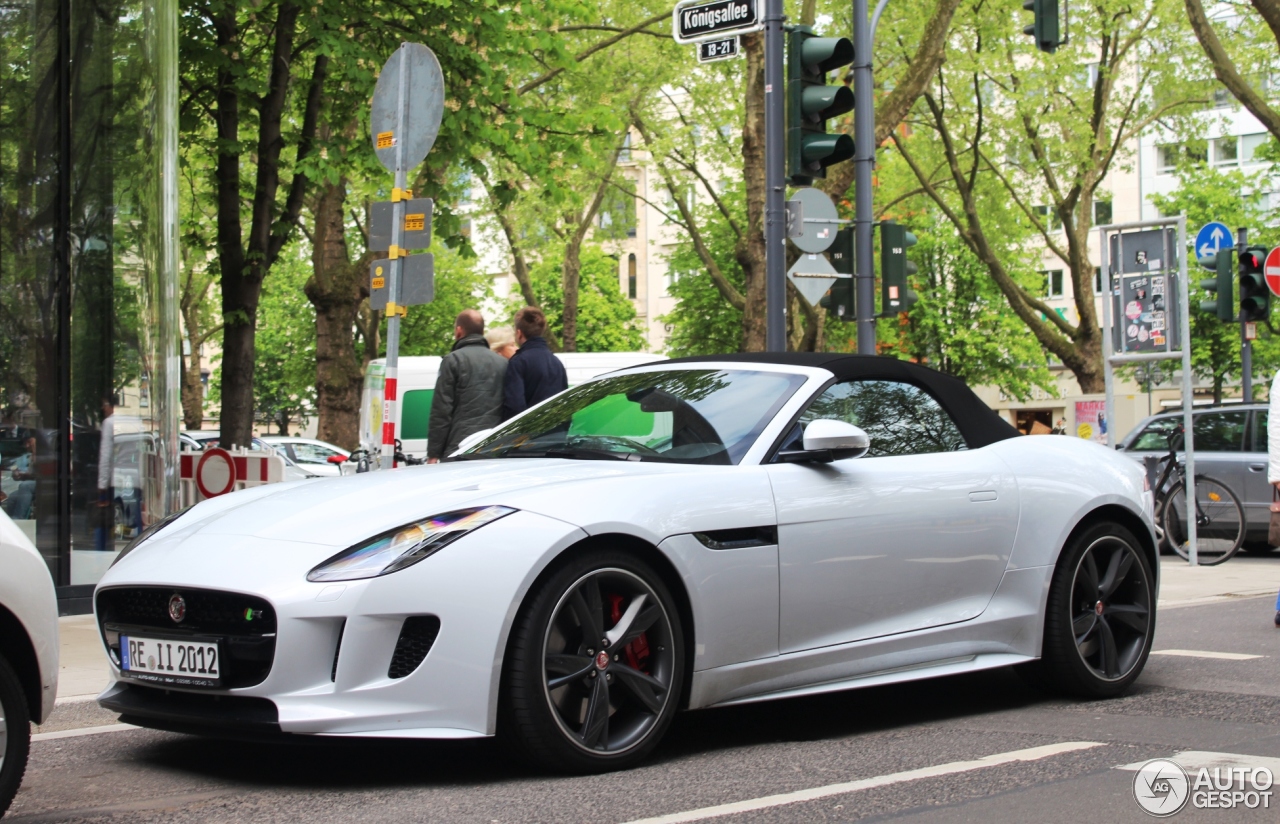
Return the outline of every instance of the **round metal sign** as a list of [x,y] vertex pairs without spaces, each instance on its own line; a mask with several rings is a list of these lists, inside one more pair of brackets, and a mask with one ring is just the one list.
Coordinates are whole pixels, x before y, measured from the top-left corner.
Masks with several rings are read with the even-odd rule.
[[1265,260],[1264,267],[1264,279],[1270,291],[1276,296],[1280,296],[1280,247],[1276,247],[1269,252]]
[[214,447],[204,451],[197,464],[195,472],[196,487],[205,498],[215,497],[232,492],[237,479],[234,462],[230,453],[223,449]]
[[792,204],[798,204],[800,216],[799,225],[790,228],[788,235],[798,249],[804,252],[813,254],[825,251],[832,246],[839,226],[837,208],[826,193],[816,188],[800,188],[787,201]]
[[[387,170],[393,173],[397,171],[397,151],[402,149],[400,162],[406,171],[420,164],[431,149],[439,133],[444,103],[444,82],[439,62],[431,49],[422,44],[404,43],[386,62],[378,79],[372,100],[371,127],[373,145],[378,159]],[[403,68],[404,84],[400,83]]]

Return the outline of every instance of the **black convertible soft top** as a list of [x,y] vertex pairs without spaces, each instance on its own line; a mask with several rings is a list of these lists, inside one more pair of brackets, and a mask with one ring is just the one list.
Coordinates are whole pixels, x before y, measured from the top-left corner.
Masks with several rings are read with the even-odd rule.
[[752,363],[815,367],[830,371],[838,381],[857,379],[874,380],[893,380],[913,384],[932,395],[956,422],[970,448],[979,448],[1020,434],[1017,430],[979,399],[963,381],[924,366],[886,357],[835,353],[737,353],[733,354],[686,357],[659,362],[651,365],[709,362],[728,362],[748,365]]

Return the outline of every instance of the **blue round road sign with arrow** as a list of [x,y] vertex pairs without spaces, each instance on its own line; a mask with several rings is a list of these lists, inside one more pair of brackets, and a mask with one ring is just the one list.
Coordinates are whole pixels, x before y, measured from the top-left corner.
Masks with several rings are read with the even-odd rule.
[[1194,248],[1197,261],[1203,262],[1208,258],[1215,255],[1220,249],[1233,247],[1235,242],[1229,227],[1220,222],[1214,221],[1203,226],[1196,236]]

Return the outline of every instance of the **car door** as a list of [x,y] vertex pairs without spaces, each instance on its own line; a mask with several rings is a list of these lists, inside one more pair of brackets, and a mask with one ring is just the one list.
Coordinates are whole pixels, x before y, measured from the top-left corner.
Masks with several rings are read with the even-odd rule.
[[825,463],[776,463],[768,467],[778,513],[780,576],[780,646],[782,653],[814,648],[968,620],[983,612],[1003,575],[1014,540],[1018,517],[1017,486],[1010,469],[990,450],[968,450],[958,427],[933,397],[914,385],[900,382],[861,380],[834,384],[809,406],[789,437],[799,440],[804,425],[816,419],[840,419],[864,428],[871,438],[871,450],[866,457]]
[[1243,450],[1249,412],[1245,409],[1222,409],[1196,413],[1194,421],[1195,474],[1212,477],[1222,482],[1243,501],[1245,493],[1248,456]]
[[1272,487],[1268,480],[1268,467],[1269,463],[1267,426],[1269,417],[1269,409],[1255,409],[1252,413],[1249,433],[1246,437],[1245,478],[1242,500],[1245,510],[1249,532],[1258,538],[1264,538],[1269,526],[1270,515],[1269,508],[1272,498]]

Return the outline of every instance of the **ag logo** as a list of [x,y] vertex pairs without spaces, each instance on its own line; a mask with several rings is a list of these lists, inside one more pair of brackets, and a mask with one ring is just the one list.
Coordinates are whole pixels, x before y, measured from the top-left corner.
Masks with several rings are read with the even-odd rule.
[[1133,785],[1133,794],[1140,807],[1147,813],[1156,817],[1169,817],[1181,811],[1186,804],[1190,795],[1190,782],[1186,773],[1177,763],[1166,759],[1157,759],[1147,762],[1135,775]]
[[170,599],[168,603],[168,613],[171,619],[175,623],[180,623],[185,619],[187,611],[187,605],[182,595],[178,594],[174,594]]

